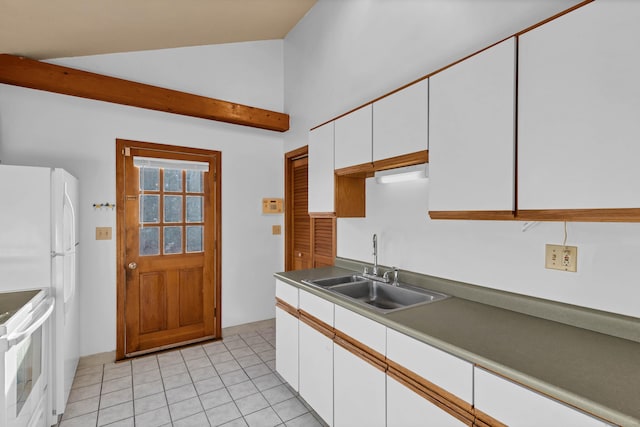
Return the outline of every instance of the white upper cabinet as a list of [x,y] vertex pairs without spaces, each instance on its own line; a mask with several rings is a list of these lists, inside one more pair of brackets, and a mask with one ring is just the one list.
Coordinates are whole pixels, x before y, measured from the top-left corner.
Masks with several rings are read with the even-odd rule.
[[310,131],[308,146],[308,212],[334,212],[334,121]]
[[335,169],[339,169],[343,168],[372,162],[372,107],[370,104],[335,120]]
[[522,35],[519,44],[518,165],[518,207],[523,210],[532,209],[640,208],[640,169],[637,162],[640,154],[640,57],[637,53],[640,36],[640,1],[597,0]]
[[373,105],[373,161],[381,160],[428,149],[428,80],[425,79],[377,101]]
[[429,85],[429,211],[513,211],[515,207],[515,119],[516,53],[515,38],[511,38],[471,57],[431,77]]
[[481,411],[507,425],[524,427],[545,426],[586,427],[593,426],[605,427],[606,423],[528,389],[476,367],[474,371],[474,406]]

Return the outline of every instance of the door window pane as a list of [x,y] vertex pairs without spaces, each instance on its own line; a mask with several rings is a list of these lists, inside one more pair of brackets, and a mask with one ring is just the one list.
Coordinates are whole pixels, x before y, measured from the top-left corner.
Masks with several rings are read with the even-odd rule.
[[182,227],[176,226],[172,226],[168,227],[164,227],[164,254],[177,254],[182,253]]
[[186,191],[191,193],[198,192],[203,192],[203,172],[191,170],[186,170]]
[[140,223],[159,223],[159,195],[140,195]]
[[203,252],[203,226],[186,226],[186,235],[187,239],[186,246],[186,252]]
[[144,191],[159,191],[160,185],[160,174],[158,168],[153,168],[142,167],[140,170],[140,189]]
[[176,169],[164,169],[164,190],[166,191],[175,192],[182,191],[182,170]]
[[148,255],[159,255],[160,251],[159,250],[159,227],[141,227],[139,236],[140,244],[140,252],[139,252],[141,256]]
[[176,223],[182,221],[182,196],[171,195],[169,196],[164,196],[164,223]]
[[203,196],[186,196],[186,218],[187,222],[203,222]]

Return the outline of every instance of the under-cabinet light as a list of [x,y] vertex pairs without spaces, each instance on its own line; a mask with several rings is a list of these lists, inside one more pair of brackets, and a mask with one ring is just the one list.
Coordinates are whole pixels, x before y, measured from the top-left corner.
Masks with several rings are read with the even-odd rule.
[[410,181],[428,178],[428,164],[422,164],[418,165],[399,168],[383,171],[375,172],[375,178],[377,183],[383,184]]

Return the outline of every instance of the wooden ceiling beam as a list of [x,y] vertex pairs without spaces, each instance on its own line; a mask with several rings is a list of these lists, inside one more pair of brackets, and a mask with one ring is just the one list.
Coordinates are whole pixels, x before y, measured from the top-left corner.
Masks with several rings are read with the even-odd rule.
[[7,54],[0,54],[0,83],[46,91],[84,98],[212,120],[270,130],[284,132],[289,129],[289,116],[286,114],[207,97],[150,85],[47,63]]

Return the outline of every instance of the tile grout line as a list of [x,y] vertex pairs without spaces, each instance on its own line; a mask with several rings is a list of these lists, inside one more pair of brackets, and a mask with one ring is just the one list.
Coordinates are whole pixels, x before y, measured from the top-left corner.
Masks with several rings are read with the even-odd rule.
[[[191,349],[197,349],[203,353],[213,371],[221,381],[222,387],[229,395],[236,409],[240,415],[239,417],[225,422],[232,422],[241,419],[248,424],[247,418],[255,413],[269,408],[280,422],[278,425],[309,415],[320,425],[324,425],[313,411],[302,399],[277,373],[271,365],[275,364],[274,359],[266,360],[264,353],[275,351],[275,342],[274,338],[275,331],[273,327],[269,327],[262,330],[255,330],[231,335],[227,338],[227,344],[224,337],[219,341],[226,352],[230,353],[231,359],[217,364],[213,362],[212,358],[219,353],[208,353],[203,344],[186,348]],[[285,399],[281,402],[276,402],[275,405],[294,399],[304,406],[305,412],[299,414],[287,421],[284,420],[264,394],[267,391],[283,385],[292,396]],[[173,420],[174,416],[171,412],[165,382],[165,378],[162,372],[159,355],[153,355],[160,376],[160,381],[167,410],[169,413],[169,419],[171,424],[201,413],[205,416],[208,422],[210,422],[207,413],[202,402],[201,395],[195,387],[197,379],[193,377],[192,371],[182,349],[175,349],[179,352],[180,358],[180,362],[184,364],[191,385],[194,389],[201,411],[183,417],[178,420]],[[243,396],[237,399],[233,397],[229,391],[229,387],[222,379],[222,375],[228,374],[235,371],[241,371],[247,380],[257,391],[247,396]],[[268,406],[246,414],[243,414],[238,405],[237,401],[253,395],[260,396],[267,404]],[[103,407],[102,394],[104,390],[104,380],[107,373],[107,364],[102,364],[101,367],[98,408],[96,418],[96,427],[100,422],[100,412],[107,408]],[[132,397],[131,402],[133,410],[133,415],[114,422],[124,421],[131,418],[135,426],[135,406],[136,394],[133,381],[134,375],[134,359],[131,360],[128,371],[131,373],[131,389]],[[278,383],[270,387],[263,389],[258,388],[255,380],[269,375],[274,376]],[[232,361],[240,368],[221,374],[216,365],[230,361]],[[265,365],[268,369],[267,373],[253,377],[249,375],[248,369],[260,365]],[[242,366],[240,359],[249,357],[252,356],[258,357],[255,364]],[[248,347],[252,354],[247,354],[243,356],[236,356],[232,350],[236,350]],[[241,340],[241,346],[234,345],[235,348],[230,348],[226,345],[229,343],[228,339],[237,335],[237,339],[232,339],[231,342]],[[270,348],[260,352],[256,351],[253,346],[258,346],[266,343]],[[262,342],[257,342],[249,343],[253,337],[259,337]],[[186,398],[173,403],[176,404],[192,398]],[[247,337],[242,337],[242,334],[256,333]],[[189,361],[198,359],[200,357],[191,357]],[[241,380],[238,384],[245,382]],[[113,407],[118,405],[112,405],[108,407]],[[217,405],[211,409],[222,405]],[[127,403],[126,401],[119,404]],[[114,379],[123,378],[119,377]]]

